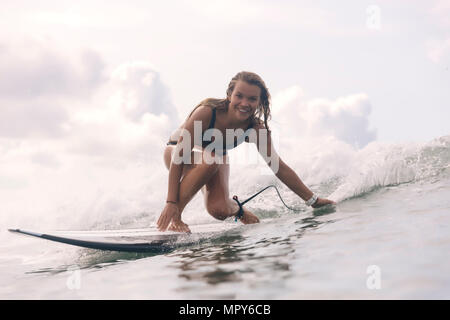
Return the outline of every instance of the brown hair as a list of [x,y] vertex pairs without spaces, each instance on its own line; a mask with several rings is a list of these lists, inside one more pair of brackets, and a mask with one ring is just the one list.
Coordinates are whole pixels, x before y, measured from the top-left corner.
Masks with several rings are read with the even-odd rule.
[[[233,77],[228,86],[225,99],[209,98],[202,100],[194,109],[189,115],[188,119],[192,114],[198,107],[202,105],[223,110],[227,110],[230,100],[231,95],[234,90],[236,83],[240,80],[245,82],[251,85],[255,85],[259,87],[261,91],[260,98],[260,103],[256,110],[255,114],[251,116],[254,123],[260,123],[264,122],[265,127],[269,130],[267,122],[271,118],[270,105],[271,96],[264,82],[260,76],[254,73],[245,71],[241,71]],[[264,120],[260,119],[263,115]]]

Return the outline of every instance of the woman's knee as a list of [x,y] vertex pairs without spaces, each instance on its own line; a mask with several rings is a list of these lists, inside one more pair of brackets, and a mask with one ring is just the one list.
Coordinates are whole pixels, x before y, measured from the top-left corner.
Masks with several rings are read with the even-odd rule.
[[203,164],[200,164],[208,174],[209,176],[213,176],[219,169],[219,164],[215,163],[209,164],[205,163],[201,163]]
[[207,206],[207,210],[210,215],[219,220],[224,220],[232,215],[229,208],[224,204],[225,205],[213,205]]

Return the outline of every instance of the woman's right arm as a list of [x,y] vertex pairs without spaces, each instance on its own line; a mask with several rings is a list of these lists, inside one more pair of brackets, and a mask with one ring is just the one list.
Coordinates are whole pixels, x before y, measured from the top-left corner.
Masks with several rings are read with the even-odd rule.
[[179,199],[179,188],[180,180],[182,173],[182,169],[183,164],[176,164],[172,162],[171,162],[169,170],[169,172],[168,189],[166,201],[168,201],[178,203]]
[[[166,205],[158,220],[157,224],[160,231],[165,231],[172,220],[176,221],[176,224],[185,225],[181,220],[181,213],[178,209],[178,205],[180,198],[179,193],[180,185],[180,181],[183,169],[184,161],[180,161],[183,157],[183,151],[188,149],[189,153],[185,155],[187,159],[191,160],[191,155],[194,144],[194,121],[201,121],[202,125],[202,132],[207,129],[212,113],[211,108],[204,106],[199,106],[192,114],[183,127],[175,150],[174,150],[170,164],[169,171],[168,189],[166,201],[171,201],[166,203]],[[188,230],[187,226],[180,231]],[[187,139],[183,139],[185,136]]]
[[[195,121],[201,121],[202,126],[201,127],[203,133],[207,128],[212,115],[212,109],[206,106],[199,106],[186,121],[181,130],[175,150],[174,150],[169,169],[169,175],[167,201],[173,201],[178,203],[179,199],[179,186],[185,160],[192,161],[191,156],[192,150],[195,144],[194,137],[194,129]],[[182,152],[187,151],[186,155]]]

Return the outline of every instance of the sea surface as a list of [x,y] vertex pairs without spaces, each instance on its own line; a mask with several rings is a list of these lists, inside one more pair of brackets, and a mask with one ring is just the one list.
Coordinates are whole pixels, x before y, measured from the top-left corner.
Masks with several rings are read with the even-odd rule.
[[[310,187],[318,193],[337,201],[337,205],[313,210],[294,198],[288,189],[275,180],[286,203],[299,209],[294,212],[284,207],[275,192],[268,190],[246,206],[261,218],[260,224],[246,226],[237,224],[235,229],[217,234],[201,241],[175,247],[167,252],[159,252],[146,254],[96,251],[8,233],[6,228],[42,229],[44,221],[54,221],[53,227],[72,229],[80,228],[94,230],[117,228],[144,227],[157,219],[161,206],[143,213],[134,213],[132,218],[115,220],[108,216],[97,214],[84,224],[74,223],[68,208],[62,217],[55,214],[49,218],[25,215],[22,219],[14,209],[3,213],[0,235],[0,299],[450,299],[450,135],[424,143],[387,145],[376,143],[348,156],[342,175],[336,170],[330,179],[313,180],[306,174]],[[267,180],[245,181],[242,189],[237,187],[236,177],[231,183],[244,199],[267,185]],[[196,216],[193,220],[185,219],[189,224],[211,223],[211,219],[199,218],[207,214],[202,206],[201,197],[196,199],[185,215]],[[223,223],[236,223],[231,219]]]

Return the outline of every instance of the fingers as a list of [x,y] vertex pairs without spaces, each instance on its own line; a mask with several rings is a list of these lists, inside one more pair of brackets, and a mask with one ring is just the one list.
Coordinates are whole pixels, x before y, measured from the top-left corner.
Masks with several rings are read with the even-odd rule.
[[337,203],[333,201],[332,200],[319,198],[316,202],[316,203],[311,206],[314,208],[318,208],[329,204],[334,205]]
[[178,212],[179,209],[175,206],[166,206],[162,212],[157,222],[157,226],[159,231],[166,231],[170,223],[175,216],[177,216]]
[[172,218],[168,216],[167,212],[163,212],[160,216],[157,222],[158,230],[161,231],[165,231],[169,225],[171,219]]
[[157,226],[159,231],[164,231],[165,229],[163,227],[164,214],[161,214],[157,222]]
[[165,221],[167,220],[162,219],[160,220],[158,220],[157,227],[158,225],[158,230],[161,231],[166,231],[166,230],[168,226],[168,222]]
[[179,232],[184,232],[189,233],[191,232],[187,224],[186,224],[182,222],[179,226],[178,224],[179,229],[178,227]]
[[191,231],[188,226],[188,225],[182,222],[178,222],[176,223],[172,221],[172,222],[169,227],[170,232],[171,231],[180,232],[191,233]]
[[191,231],[188,226],[188,225],[182,222],[174,222],[170,217],[169,219],[166,215],[162,215],[158,221],[157,224],[159,232],[160,231],[166,231],[167,229],[171,231],[182,232],[191,233]]

